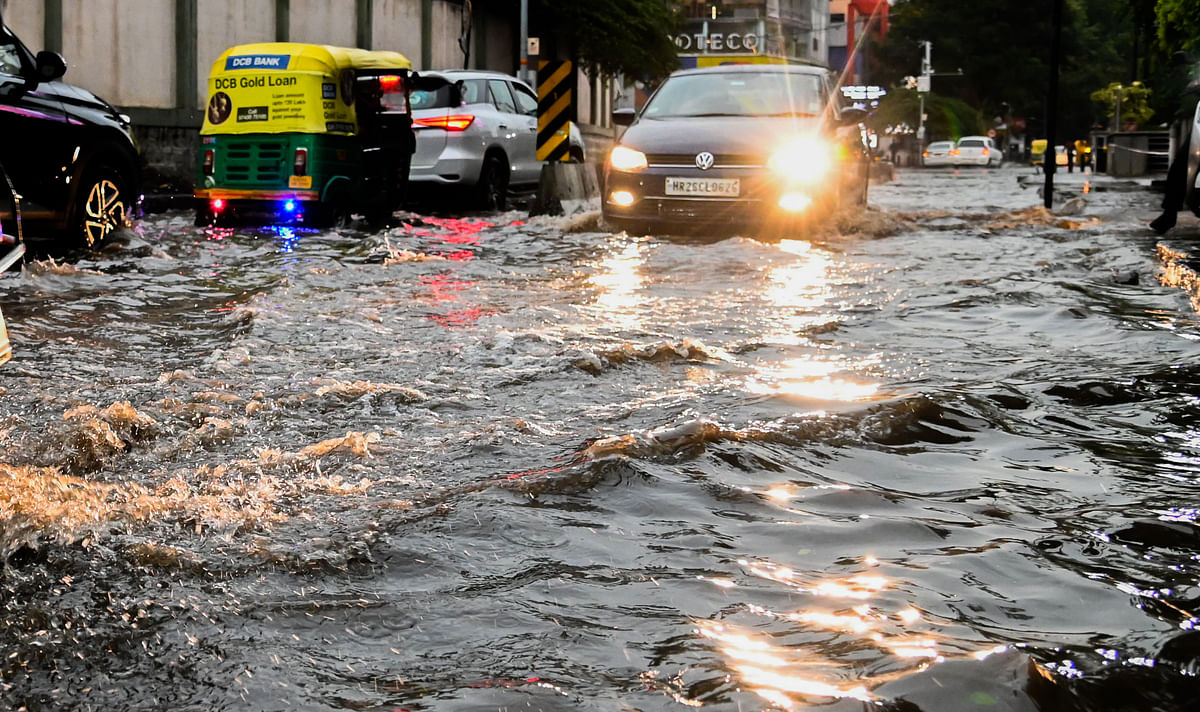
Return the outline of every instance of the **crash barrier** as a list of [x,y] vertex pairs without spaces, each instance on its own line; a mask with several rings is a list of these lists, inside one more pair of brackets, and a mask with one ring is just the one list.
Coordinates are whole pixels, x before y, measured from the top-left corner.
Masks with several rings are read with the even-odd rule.
[[530,215],[559,215],[572,212],[600,196],[599,182],[596,167],[588,163],[564,163],[550,162],[542,166],[537,194],[530,208]]
[[537,81],[538,101],[538,123],[536,157],[538,161],[569,161],[569,144],[570,122],[576,121],[576,74],[570,61],[543,61],[539,62]]
[[1141,131],[1139,132],[1122,132],[1109,134],[1103,146],[1106,152],[1105,171],[1109,176],[1124,177],[1141,176],[1166,172],[1169,164],[1170,150],[1169,131]]

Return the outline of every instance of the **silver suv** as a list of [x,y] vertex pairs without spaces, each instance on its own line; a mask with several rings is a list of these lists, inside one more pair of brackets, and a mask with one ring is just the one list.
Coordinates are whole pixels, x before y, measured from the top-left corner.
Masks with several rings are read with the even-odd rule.
[[[413,128],[416,133],[416,148],[410,171],[410,187],[415,188],[460,188],[469,191],[476,205],[485,209],[504,209],[510,187],[534,187],[538,182],[542,163],[536,159],[538,99],[536,93],[520,79],[497,72],[448,70],[437,72],[422,72],[421,77],[442,76],[449,84],[434,91],[413,91],[411,97]],[[572,123],[568,140],[570,160],[582,162],[585,158],[583,141],[577,127]]]

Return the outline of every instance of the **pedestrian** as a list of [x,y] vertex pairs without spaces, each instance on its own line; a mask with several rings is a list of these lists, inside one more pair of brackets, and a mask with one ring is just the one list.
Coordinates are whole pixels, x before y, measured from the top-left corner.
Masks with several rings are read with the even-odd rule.
[[1171,58],[1177,79],[1182,87],[1179,105],[1172,123],[1172,134],[1176,137],[1175,150],[1170,159],[1165,186],[1165,194],[1161,205],[1163,212],[1150,223],[1150,228],[1161,235],[1175,226],[1178,213],[1183,207],[1187,191],[1187,179],[1189,150],[1200,85],[1200,80],[1192,76],[1190,57],[1184,52],[1178,52]]
[[889,147],[891,164],[895,165],[897,160],[897,154],[899,150],[899,143],[897,138],[894,136],[890,139]]
[[1067,141],[1064,147],[1067,163],[1068,173],[1072,173],[1074,166],[1074,143],[1071,141]]

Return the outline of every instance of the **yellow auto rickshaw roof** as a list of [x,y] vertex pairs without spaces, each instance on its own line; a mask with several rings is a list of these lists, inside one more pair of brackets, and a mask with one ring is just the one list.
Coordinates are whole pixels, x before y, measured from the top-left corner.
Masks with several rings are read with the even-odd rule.
[[[297,72],[317,72],[323,74],[335,74],[342,69],[412,69],[412,64],[404,55],[393,51],[378,51],[326,45],[284,42],[245,44],[231,47],[221,53],[211,67],[209,76],[217,76],[230,71],[243,71],[249,69],[268,69]],[[242,66],[232,66],[231,61],[243,60],[249,63]]]

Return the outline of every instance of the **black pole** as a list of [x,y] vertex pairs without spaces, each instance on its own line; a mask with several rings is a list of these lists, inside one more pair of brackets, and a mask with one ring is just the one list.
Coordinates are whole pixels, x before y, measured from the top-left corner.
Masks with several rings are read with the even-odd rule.
[[1044,192],[1044,206],[1049,210],[1053,205],[1054,174],[1056,170],[1056,134],[1061,27],[1062,21],[1062,0],[1053,0],[1051,50],[1047,104],[1046,130],[1047,134],[1047,147],[1044,156],[1045,182]]

